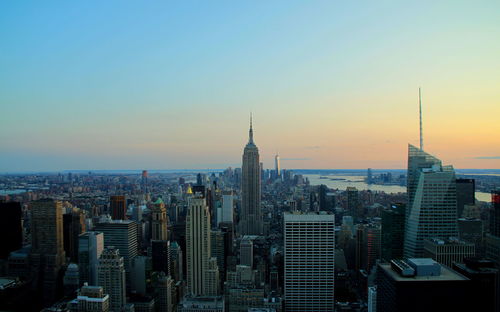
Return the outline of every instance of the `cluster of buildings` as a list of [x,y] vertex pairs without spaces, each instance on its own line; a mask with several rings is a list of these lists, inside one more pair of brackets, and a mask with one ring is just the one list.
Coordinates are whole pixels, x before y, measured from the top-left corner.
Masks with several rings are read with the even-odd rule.
[[500,191],[494,191],[490,206],[478,206],[474,198],[475,182],[471,179],[457,179],[454,170],[420,148],[410,145],[408,153],[407,194],[390,194],[360,190],[350,187],[344,190],[331,189],[324,185],[310,185],[308,178],[281,168],[279,156],[275,156],[275,168],[264,170],[250,123],[249,138],[243,152],[242,167],[193,176],[185,173],[125,174],[75,173],[4,178],[22,183],[29,191],[1,198],[0,210],[0,309],[23,311],[87,311],[234,312],[329,311],[498,311],[500,252]]

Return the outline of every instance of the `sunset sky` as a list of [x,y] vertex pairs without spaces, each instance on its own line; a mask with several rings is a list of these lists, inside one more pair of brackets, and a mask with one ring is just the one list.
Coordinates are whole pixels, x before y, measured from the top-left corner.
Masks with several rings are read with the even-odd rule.
[[253,111],[255,140],[266,168],[272,166],[274,153],[280,153],[283,168],[406,168],[407,144],[418,144],[418,86],[423,88],[425,150],[457,168],[500,168],[500,1],[491,1],[103,1],[0,1],[0,172],[49,170],[222,168],[241,165],[241,156],[248,137],[249,114]]

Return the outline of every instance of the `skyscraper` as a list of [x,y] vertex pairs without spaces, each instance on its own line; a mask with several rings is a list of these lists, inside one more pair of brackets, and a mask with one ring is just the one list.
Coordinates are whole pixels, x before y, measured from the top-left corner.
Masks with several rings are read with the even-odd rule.
[[0,202],[0,211],[1,215],[0,220],[0,259],[7,259],[10,252],[17,250],[22,248],[23,237],[22,222],[22,210],[20,202],[8,202],[6,203]]
[[372,170],[373,169],[369,168],[367,170],[367,175],[366,182],[367,184],[371,184],[373,181],[373,177]]
[[241,265],[245,265],[251,267],[253,267],[253,242],[251,237],[247,236],[244,236],[240,243],[240,263]]
[[65,262],[65,254],[63,246],[63,210],[61,202],[50,199],[43,199],[31,203],[31,223],[32,239],[31,262],[35,277],[35,286],[43,292],[43,302],[49,303],[56,299],[59,293],[58,289],[60,277],[61,269]]
[[249,141],[248,142],[244,149],[242,165],[242,212],[240,224],[241,235],[261,235],[263,231],[261,209],[260,205],[261,197],[261,175],[258,149],[254,142],[253,137],[252,119],[250,119]]
[[233,223],[234,199],[233,192],[231,191],[224,191],[222,194],[222,205],[221,212],[222,210],[221,220],[217,220],[218,223],[224,222],[225,223]]
[[78,289],[80,285],[79,274],[79,270],[78,265],[74,263],[70,263],[66,269],[64,275],[63,279],[64,293],[65,296],[72,296],[77,293],[76,292]]
[[490,220],[490,234],[495,236],[500,237],[500,189],[498,189],[491,192],[492,196],[491,205],[492,205],[491,209]]
[[407,189],[408,203],[406,215],[405,237],[404,250],[405,257],[422,257],[423,251],[423,241],[428,238],[445,238],[458,236],[457,221],[456,180],[454,170],[452,166],[442,166],[441,161],[413,145],[409,145],[408,158]]
[[465,205],[475,205],[475,179],[456,179],[457,202],[457,217],[461,217],[464,210]]
[[327,196],[328,188],[326,185],[322,184],[321,184],[319,188],[319,195],[318,193],[319,200],[319,210],[322,211],[328,211],[327,206]]
[[160,272],[158,276],[157,284],[156,286],[157,300],[158,312],[173,312],[173,293],[172,289],[174,286],[174,281],[171,276],[167,276],[164,272]]
[[335,221],[334,214],[318,213],[297,214],[299,213],[284,213],[284,245],[285,257],[284,261],[285,295],[285,301],[286,311],[334,311],[334,270],[335,248]]
[[189,199],[189,203],[188,212],[186,220],[186,241],[187,263],[187,280],[188,294],[195,296],[211,295],[215,292],[211,287],[208,277],[209,273],[209,262],[211,255],[211,223],[210,214],[204,197],[199,194],[195,194],[195,196]]
[[126,200],[125,196],[121,195],[110,196],[110,206],[111,216],[113,220],[126,220],[126,213],[127,211]]
[[124,259],[120,255],[119,250],[111,246],[106,248],[100,256],[98,267],[98,285],[103,287],[104,293],[109,294],[110,298],[109,303],[110,311],[121,312],[126,303],[126,287],[125,272]]
[[275,175],[277,179],[279,179],[281,172],[280,162],[280,158],[278,154],[276,154],[275,157]]
[[158,198],[154,204],[151,211],[152,219],[152,240],[158,240],[165,241],[168,239],[167,224],[167,215],[165,205],[161,198]]
[[498,283],[499,277],[499,270],[495,267],[495,263],[489,260],[478,258],[465,258],[463,263],[453,263],[452,269],[470,279],[472,284],[471,291],[469,294],[469,298],[475,302],[475,311],[500,311],[500,298],[498,295],[499,287]]
[[424,258],[411,258],[406,261],[398,260],[391,261],[391,264],[383,263],[378,264],[376,276],[377,294],[376,302],[377,306],[377,311],[389,312],[410,311],[431,311],[435,312],[440,311],[483,311],[476,308],[475,300],[471,299],[471,280],[445,266],[442,266],[433,260]]
[[393,205],[388,209],[382,210],[381,215],[382,220],[381,233],[382,237],[381,242],[381,247],[382,259],[389,261],[395,259],[402,259],[404,254],[404,242],[405,220],[405,213],[406,205],[398,203]]
[[67,257],[69,257],[71,262],[78,263],[78,253],[79,235],[86,231],[85,216],[83,211],[79,209],[73,208],[70,212],[63,215],[63,223],[64,245],[65,252]]
[[207,292],[205,293],[209,296],[216,296],[220,294],[220,275],[216,257],[210,257],[208,263],[208,269],[206,272],[206,285]]
[[184,278],[183,265],[183,254],[182,250],[180,246],[177,242],[172,242],[170,245],[170,265],[171,271],[170,269],[170,274],[174,280],[179,281],[183,280]]
[[148,192],[148,172],[147,170],[143,170],[142,172],[141,179],[141,187],[143,192],[146,193]]
[[359,198],[359,194],[358,190],[354,187],[347,187],[346,191],[347,193],[347,209],[348,213],[352,216],[355,221],[356,222],[360,222],[364,217],[364,210]]
[[171,274],[170,265],[170,242],[165,240],[151,240],[151,255],[152,267],[153,271],[161,272],[161,271],[167,274]]
[[130,220],[109,220],[111,221],[98,223],[95,227],[95,230],[104,233],[104,247],[115,247],[120,250],[120,254],[124,259],[125,269],[129,278],[129,276],[131,265],[133,258],[137,256],[138,252],[138,244],[137,223]]
[[104,249],[104,237],[103,233],[90,231],[82,234],[79,236],[78,257],[78,261],[80,273],[80,279],[81,283],[87,283],[92,286],[97,286],[98,279],[97,270],[97,266],[99,258],[102,253]]
[[486,248],[485,253],[486,257],[494,261],[498,267],[500,264],[500,189],[492,191],[492,203],[490,218],[490,233],[486,234],[485,243]]
[[484,244],[483,237],[484,239],[483,226],[483,221],[479,219],[471,219],[459,218],[458,221],[458,226],[459,238],[465,241],[473,243],[475,246],[476,252],[476,256],[483,256],[484,250]]
[[424,257],[431,258],[436,261],[449,267],[451,267],[453,263],[457,262],[462,264],[465,258],[475,257],[475,247],[473,243],[469,243],[455,238],[450,238],[448,239],[428,239],[424,240]]
[[381,229],[379,225],[370,224],[365,227],[364,235],[365,235],[364,241],[366,245],[364,246],[366,249],[366,269],[369,273],[375,265],[377,260],[381,258]]

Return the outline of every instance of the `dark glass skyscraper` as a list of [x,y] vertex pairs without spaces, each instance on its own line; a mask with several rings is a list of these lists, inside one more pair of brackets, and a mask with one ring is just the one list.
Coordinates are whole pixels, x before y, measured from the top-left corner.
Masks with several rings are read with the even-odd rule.
[[358,190],[354,187],[347,187],[346,191],[347,193],[347,209],[348,213],[352,216],[355,221],[356,222],[360,222],[364,217],[364,210],[359,198],[359,194]]
[[253,140],[253,135],[252,120],[250,120],[249,140],[244,149],[242,164],[242,214],[240,224],[240,230],[242,235],[261,235],[263,231],[261,209],[260,205],[261,197],[261,186],[259,153],[258,149]]
[[8,202],[6,203],[0,202],[0,210],[1,214],[0,221],[0,259],[6,259],[9,255],[10,252],[20,249],[22,246],[22,225],[21,221],[22,215],[22,211],[21,206],[19,202]]
[[73,209],[72,211],[63,215],[63,226],[64,248],[67,257],[69,257],[71,262],[78,263],[78,254],[79,234],[86,232],[85,216],[81,210],[77,209]]
[[328,189],[326,185],[322,184],[319,188],[319,210],[322,211],[327,211],[327,204],[326,195],[328,191]]
[[463,210],[465,205],[475,205],[475,179],[456,179],[457,201],[457,216],[462,217]]
[[382,222],[382,243],[382,258],[388,261],[395,259],[403,259],[404,241],[405,217],[405,213],[406,205],[399,203],[393,205],[388,209],[384,209],[381,214]]

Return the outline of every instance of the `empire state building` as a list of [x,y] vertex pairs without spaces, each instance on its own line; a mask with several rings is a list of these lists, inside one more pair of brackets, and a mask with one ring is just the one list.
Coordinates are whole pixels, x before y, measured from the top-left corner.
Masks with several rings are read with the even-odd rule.
[[240,224],[240,230],[242,235],[261,235],[263,232],[261,208],[260,206],[261,198],[261,175],[258,149],[253,140],[253,136],[252,119],[250,118],[249,140],[244,149],[242,160],[242,214]]

